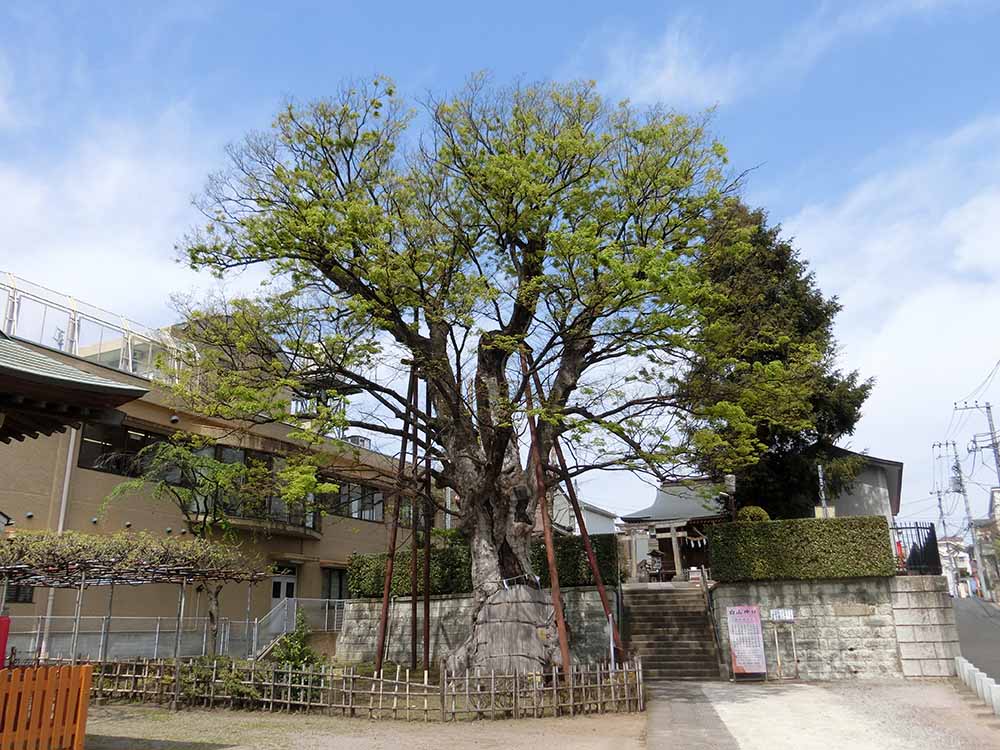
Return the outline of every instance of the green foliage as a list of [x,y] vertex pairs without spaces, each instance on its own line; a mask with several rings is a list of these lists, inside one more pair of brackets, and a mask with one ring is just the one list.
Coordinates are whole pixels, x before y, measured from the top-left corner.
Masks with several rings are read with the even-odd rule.
[[320,661],[320,656],[307,644],[310,631],[303,612],[297,612],[295,629],[281,637],[270,652],[270,660],[297,668],[307,665],[314,664]]
[[177,582],[181,579],[206,583],[250,580],[261,575],[257,570],[259,562],[233,545],[201,538],[157,537],[145,532],[122,531],[111,535],[95,535],[72,531],[57,533],[53,531],[19,531],[0,539],[0,570],[12,584],[38,577],[75,584],[83,573],[91,580],[100,579],[137,582]]
[[[561,587],[591,586],[595,583],[581,536],[554,536],[554,549],[557,569]],[[597,534],[590,537],[602,580],[607,586],[613,586],[623,579],[619,564],[617,538],[615,534]],[[532,546],[532,562],[535,570],[539,576],[543,587],[550,585],[544,542],[537,539]]]
[[[472,591],[470,548],[466,540],[453,531],[435,532],[439,539],[432,553],[431,572],[431,594],[464,594]],[[557,536],[555,540],[555,552],[561,587],[594,585],[593,579],[580,536]],[[351,555],[348,567],[348,588],[352,597],[365,598],[382,597],[386,554]],[[622,579],[618,571],[617,538],[613,533],[590,536],[603,581],[610,587]],[[395,560],[391,593],[395,596],[408,596],[410,592],[410,555],[407,549],[398,551]],[[534,540],[531,550],[531,561],[541,580],[542,586],[549,586],[548,574],[543,541]],[[422,594],[422,577],[418,577],[418,591]]]
[[740,508],[736,515],[736,521],[740,523],[767,522],[771,520],[767,511],[759,506],[750,505]]
[[891,550],[888,523],[884,517],[852,517],[831,519],[799,519],[753,523],[733,523],[713,525],[707,528],[712,576],[720,582],[893,576],[896,572],[896,564]]
[[[824,297],[807,265],[789,242],[780,236],[780,226],[768,226],[766,213],[730,199],[711,218],[699,264],[707,283],[700,291],[706,343],[685,376],[682,390],[684,401],[703,409],[719,401],[738,404],[746,417],[740,428],[750,427],[759,447],[759,459],[734,468],[737,475],[736,503],[759,503],[774,517],[808,517],[817,501],[816,463],[822,461],[831,495],[848,486],[863,462],[833,447],[839,439],[852,433],[873,382],[861,379],[857,372],[842,373],[836,366],[837,345],[832,333],[834,318],[841,308],[836,299]],[[717,460],[714,443],[708,443],[700,453],[699,463],[705,472],[719,479],[726,471]],[[724,444],[732,427],[726,426],[710,437]]]

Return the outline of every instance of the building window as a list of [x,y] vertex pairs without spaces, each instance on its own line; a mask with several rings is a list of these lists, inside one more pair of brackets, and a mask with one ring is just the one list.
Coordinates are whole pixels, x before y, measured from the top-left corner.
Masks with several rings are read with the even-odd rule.
[[134,460],[136,455],[146,447],[166,439],[164,435],[149,432],[126,426],[113,426],[97,424],[85,424],[82,431],[78,462],[80,468],[102,471],[125,476],[133,476],[139,473]]
[[322,598],[338,600],[350,598],[348,593],[347,584],[347,571],[340,568],[323,568],[323,581]]
[[7,589],[6,600],[8,604],[29,604],[33,602],[33,595],[34,587],[26,585],[8,585]]
[[339,482],[339,492],[328,500],[330,507],[330,512],[337,515],[373,522],[384,522],[384,498],[381,490],[371,486],[348,482]]

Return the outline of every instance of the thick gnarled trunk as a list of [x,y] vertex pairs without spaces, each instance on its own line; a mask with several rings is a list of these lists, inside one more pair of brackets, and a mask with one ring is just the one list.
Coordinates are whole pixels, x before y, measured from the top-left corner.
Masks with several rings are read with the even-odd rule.
[[464,509],[466,529],[470,536],[472,575],[474,598],[470,638],[448,658],[449,669],[475,669],[522,672],[543,670],[559,662],[559,650],[553,609],[550,593],[539,589],[530,558],[531,537],[533,525],[526,514],[527,508],[535,505],[520,497],[526,490],[522,487],[517,492],[510,490],[504,494],[500,488],[487,495],[470,498],[470,505]]

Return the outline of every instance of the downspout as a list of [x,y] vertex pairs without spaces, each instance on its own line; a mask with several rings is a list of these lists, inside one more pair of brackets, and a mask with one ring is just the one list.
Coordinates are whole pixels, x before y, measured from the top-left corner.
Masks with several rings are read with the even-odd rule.
[[[69,444],[67,453],[57,526],[56,532],[60,534],[64,532],[70,484],[77,439],[79,432],[79,428],[71,428],[69,438]],[[47,658],[48,654],[51,618],[54,606],[55,589],[50,588],[47,598],[44,631],[40,653],[42,658]]]

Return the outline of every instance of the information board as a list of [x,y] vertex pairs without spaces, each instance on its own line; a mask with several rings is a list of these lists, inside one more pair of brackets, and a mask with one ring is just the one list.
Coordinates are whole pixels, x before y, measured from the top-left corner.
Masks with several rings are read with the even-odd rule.
[[732,665],[734,676],[765,676],[767,671],[760,614],[758,606],[727,607],[727,617]]

